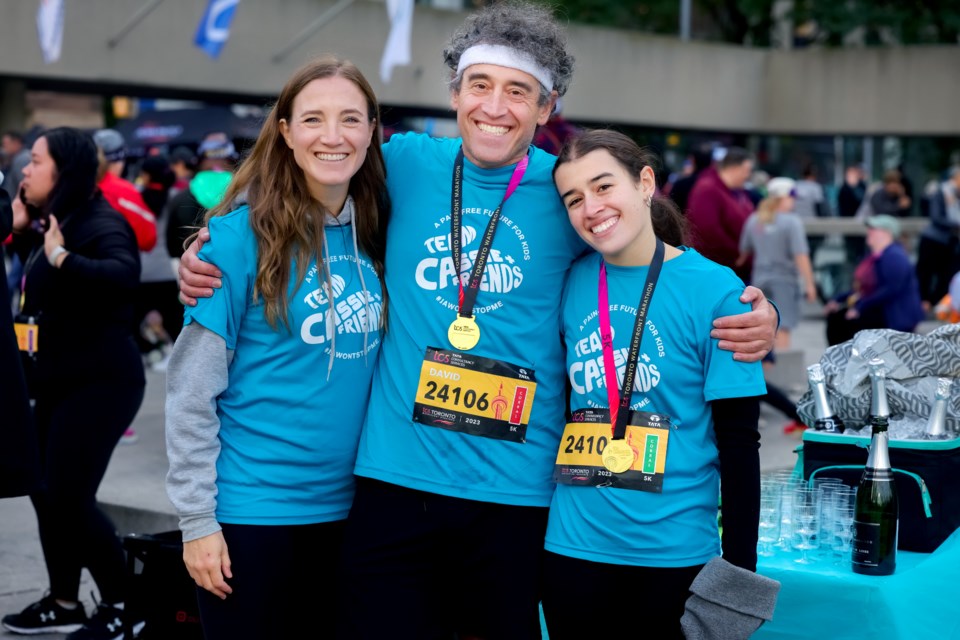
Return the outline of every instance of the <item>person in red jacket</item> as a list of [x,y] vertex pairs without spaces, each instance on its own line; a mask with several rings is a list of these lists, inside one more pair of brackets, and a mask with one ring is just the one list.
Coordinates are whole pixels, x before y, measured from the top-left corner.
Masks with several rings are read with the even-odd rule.
[[94,140],[106,160],[106,165],[101,167],[98,185],[104,197],[111,206],[123,215],[134,231],[139,249],[143,251],[149,251],[155,246],[157,237],[155,216],[145,202],[136,186],[129,181],[121,177],[126,153],[126,147],[124,139],[120,133],[113,129],[101,129],[94,134]]
[[754,207],[744,187],[753,170],[754,159],[751,153],[741,148],[731,146],[716,166],[704,170],[691,191],[688,203],[687,215],[691,226],[693,247],[703,255],[713,261],[733,269],[744,282],[750,283],[751,263],[736,266],[739,250],[739,241],[743,227]]

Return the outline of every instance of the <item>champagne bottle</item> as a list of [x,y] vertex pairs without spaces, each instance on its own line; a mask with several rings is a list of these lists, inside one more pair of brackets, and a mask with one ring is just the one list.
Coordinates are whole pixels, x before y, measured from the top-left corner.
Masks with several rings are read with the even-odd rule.
[[855,506],[854,525],[854,535],[852,547],[852,568],[855,573],[870,575],[890,575],[895,571],[898,534],[898,496],[890,464],[888,446],[888,434],[889,412],[886,395],[886,375],[881,358],[869,361],[872,392],[870,419],[872,438],[867,461],[858,489]]
[[925,431],[925,438],[936,440],[947,439],[951,437],[946,430],[946,423],[947,405],[950,398],[950,389],[953,382],[951,378],[938,378],[937,382],[937,386],[934,397],[934,401]]
[[820,364],[813,364],[807,368],[809,383],[815,403],[815,418],[814,429],[834,433],[842,433],[844,429],[844,424],[840,417],[835,415],[829,402],[824,375]]

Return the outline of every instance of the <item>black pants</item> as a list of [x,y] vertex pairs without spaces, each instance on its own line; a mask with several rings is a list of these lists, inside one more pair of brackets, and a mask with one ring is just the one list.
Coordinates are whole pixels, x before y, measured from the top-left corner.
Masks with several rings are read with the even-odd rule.
[[922,300],[926,301],[935,306],[947,293],[950,281],[953,276],[960,268],[960,248],[956,239],[948,244],[940,243],[925,237],[921,237],[918,249],[918,258],[916,269]]
[[221,524],[231,561],[232,578],[227,580],[234,591],[224,601],[198,586],[198,598],[201,620],[206,640],[235,640],[243,638],[308,638],[321,639],[334,637],[340,606],[338,598],[340,583],[338,572],[344,522],[340,521],[320,524],[272,526]]
[[347,522],[344,547],[344,628],[340,637],[346,640],[379,640],[386,638],[433,640],[476,637],[486,640],[539,639],[541,635],[539,615],[539,582],[547,515],[546,507],[521,507],[474,501],[419,491],[359,477],[354,504]]
[[833,346],[847,341],[853,338],[859,330],[885,328],[886,322],[881,311],[867,312],[852,320],[845,317],[848,308],[842,308],[827,315],[826,322],[826,334],[828,345]]
[[780,388],[767,381],[766,383],[767,393],[761,397],[761,401],[765,402],[782,413],[790,419],[794,421],[801,422],[800,418],[796,410],[796,405],[786,395]]
[[673,568],[627,566],[593,562],[545,552],[543,609],[550,640],[578,640],[602,637],[645,637],[660,640],[683,640],[680,623],[691,584],[704,565]]
[[35,413],[40,439],[42,486],[31,498],[37,515],[40,538],[50,582],[51,596],[66,600],[77,600],[82,567],[89,570],[99,590],[102,602],[112,604],[124,602],[126,593],[125,559],[121,542],[111,521],[97,506],[96,494],[116,444],[137,413],[144,395],[143,384],[128,384],[115,381],[100,381],[84,385],[63,386],[37,394]]

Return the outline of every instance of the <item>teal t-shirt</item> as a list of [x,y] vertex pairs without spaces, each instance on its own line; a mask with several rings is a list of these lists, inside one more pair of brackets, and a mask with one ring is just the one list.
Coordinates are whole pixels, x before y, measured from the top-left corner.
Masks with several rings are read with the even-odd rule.
[[[307,524],[345,519],[352,502],[354,489],[353,467],[361,428],[368,401],[370,382],[381,342],[382,292],[379,279],[368,257],[358,254],[367,293],[364,298],[350,226],[326,226],[332,287],[312,261],[304,281],[297,285],[295,264],[290,267],[289,306],[290,329],[281,324],[275,329],[267,322],[262,302],[253,303],[252,295],[257,266],[257,243],[249,224],[249,211],[245,206],[225,216],[210,219],[211,240],[201,249],[200,258],[217,265],[223,273],[223,287],[185,312],[185,323],[196,322],[222,337],[235,354],[228,372],[228,388],[217,400],[221,449],[217,464],[217,519],[223,523],[268,525]],[[328,377],[331,347],[335,346],[334,365]],[[328,300],[332,288],[334,306],[332,312]]]
[[[449,349],[448,328],[457,316],[458,285],[450,248],[452,175],[460,140],[409,134],[393,136],[384,147],[392,209],[387,241],[386,282],[391,298],[389,323],[373,385],[355,473],[417,490],[480,501],[527,506],[548,506],[553,491],[552,466],[562,427],[564,409],[563,352],[560,334],[560,306],[564,280],[572,262],[586,248],[570,226],[551,178],[554,156],[533,148],[522,182],[504,206],[476,302],[475,315],[481,331],[480,341],[468,354],[508,362],[535,373],[537,383],[524,442],[511,442],[428,426],[412,419],[418,383],[427,347]],[[463,184],[463,274],[471,270],[485,228],[506,190],[515,166],[486,170],[465,161]]]
[[[605,487],[558,485],[551,505],[545,549],[558,554],[603,563],[664,567],[694,566],[720,554],[717,515],[719,488],[719,462],[710,404],[715,399],[756,396],[766,393],[761,365],[736,362],[730,352],[721,351],[709,334],[714,318],[748,311],[750,306],[739,301],[744,285],[730,270],[708,260],[691,248],[680,255],[664,263],[650,306],[640,349],[631,409],[669,415],[673,423],[669,436],[661,493]],[[567,355],[567,373],[572,389],[570,409],[609,407],[603,364],[598,307],[599,254],[591,254],[574,264],[565,292],[562,316]],[[609,305],[618,380],[622,381],[636,314],[648,267],[620,267],[607,264]]]

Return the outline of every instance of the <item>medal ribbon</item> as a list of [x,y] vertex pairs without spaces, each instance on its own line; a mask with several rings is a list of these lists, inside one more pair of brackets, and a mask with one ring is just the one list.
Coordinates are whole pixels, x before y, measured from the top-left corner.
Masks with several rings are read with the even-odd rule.
[[21,278],[21,283],[18,312],[22,313],[25,303],[25,294],[27,277],[38,258],[45,253],[44,245],[42,243],[29,254],[28,258],[23,267],[23,270]]
[[665,247],[660,239],[656,238],[655,252],[646,279],[637,313],[628,355],[622,390],[618,386],[613,351],[613,340],[609,309],[607,279],[605,263],[601,258],[599,275],[598,294],[599,317],[606,383],[613,439],[619,440],[624,438],[629,414],[629,407],[632,394],[643,331],[648,310],[664,259]]
[[463,317],[473,316],[473,309],[479,290],[480,282],[491,247],[502,208],[520,183],[528,165],[528,156],[524,156],[514,170],[503,198],[489,221],[482,238],[479,251],[469,279],[466,293],[464,290],[461,272],[462,192],[464,156],[462,146],[456,158],[454,170],[451,209],[451,250],[459,287],[458,298],[458,316]]

